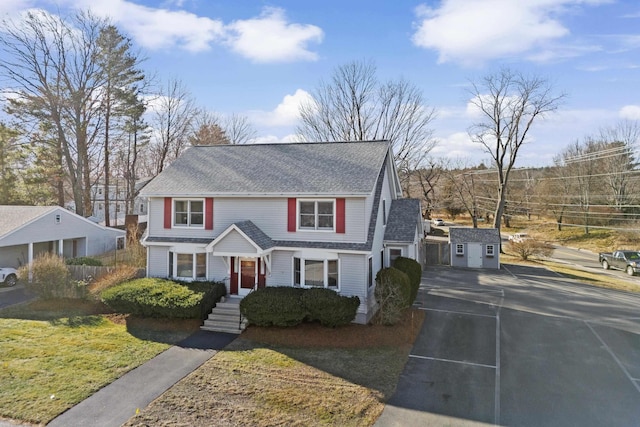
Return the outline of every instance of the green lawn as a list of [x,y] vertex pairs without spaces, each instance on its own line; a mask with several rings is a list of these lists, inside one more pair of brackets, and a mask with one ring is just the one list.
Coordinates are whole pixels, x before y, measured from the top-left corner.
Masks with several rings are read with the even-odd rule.
[[193,330],[164,330],[146,325],[137,326],[122,319],[114,324],[95,304],[64,301],[40,302],[0,310],[0,359],[2,366],[0,373],[0,417],[36,423],[46,423],[56,416],[130,370],[150,359],[189,334]]

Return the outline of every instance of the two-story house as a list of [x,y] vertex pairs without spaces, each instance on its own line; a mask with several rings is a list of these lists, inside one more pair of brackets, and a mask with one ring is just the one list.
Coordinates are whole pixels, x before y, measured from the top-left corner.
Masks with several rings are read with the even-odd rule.
[[395,257],[402,256],[419,259],[422,224],[420,204],[417,199],[403,199],[390,142],[384,141],[365,142],[193,146],[149,183],[140,194],[148,199],[148,226],[142,242],[147,248],[147,275],[153,277],[169,277],[186,280],[204,279],[225,281],[229,295],[241,297],[259,286],[327,287],[345,295],[357,295],[361,302],[356,321],[365,324],[375,312],[377,305],[374,298],[375,276],[380,269],[390,265]]

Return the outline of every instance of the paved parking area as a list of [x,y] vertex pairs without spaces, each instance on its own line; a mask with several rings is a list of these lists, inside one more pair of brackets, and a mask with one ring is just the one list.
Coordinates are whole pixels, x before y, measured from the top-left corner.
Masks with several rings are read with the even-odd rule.
[[396,392],[378,421],[379,426],[431,425],[596,426],[640,426],[640,294],[631,294],[586,286],[538,268],[510,266],[500,271],[460,270],[445,268],[430,268],[425,272],[418,300],[421,309],[426,310],[426,320],[409,358]]

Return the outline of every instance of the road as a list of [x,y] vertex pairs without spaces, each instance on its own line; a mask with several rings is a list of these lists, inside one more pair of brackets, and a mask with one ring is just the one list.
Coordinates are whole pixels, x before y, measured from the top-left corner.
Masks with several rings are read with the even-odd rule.
[[518,426],[600,426],[623,427],[640,425],[640,295],[585,285],[542,268],[510,265],[501,270],[457,269],[444,267],[431,267],[425,270],[417,304],[426,314],[425,322],[412,350],[394,396],[390,399],[376,425],[380,427],[424,425],[443,426],[509,425]]
[[623,271],[619,270],[604,270],[598,260],[598,254],[589,251],[565,247],[559,246],[554,246],[554,250],[551,256],[552,259],[580,267],[585,270],[594,272],[612,277],[616,277],[636,284],[640,286],[640,276],[631,277]]
[[0,287],[0,308],[25,302],[33,298],[33,297],[27,294],[23,285],[20,284],[12,288]]

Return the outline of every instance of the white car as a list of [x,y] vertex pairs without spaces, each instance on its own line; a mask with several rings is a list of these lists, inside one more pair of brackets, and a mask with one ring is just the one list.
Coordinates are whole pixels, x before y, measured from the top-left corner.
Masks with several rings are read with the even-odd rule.
[[433,225],[438,226],[444,226],[445,224],[444,220],[440,219],[441,218],[437,218],[433,220]]
[[5,268],[0,268],[0,284],[10,287],[15,286],[17,282],[17,269],[12,268],[3,267]]
[[516,233],[514,234],[509,236],[509,240],[518,243],[522,242],[530,237],[528,235],[527,233]]

